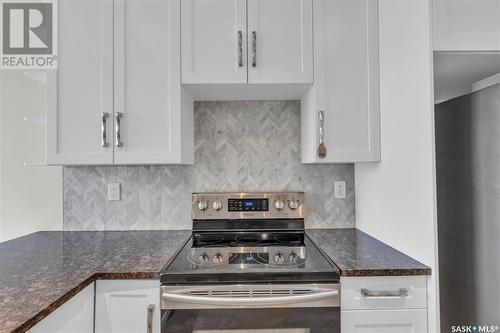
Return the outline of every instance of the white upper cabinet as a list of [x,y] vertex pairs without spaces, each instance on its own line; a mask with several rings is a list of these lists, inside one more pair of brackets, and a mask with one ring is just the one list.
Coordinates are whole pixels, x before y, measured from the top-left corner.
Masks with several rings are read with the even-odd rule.
[[182,64],[182,82],[186,84],[195,83],[247,83],[247,75],[246,40],[247,36],[246,27],[246,0],[181,0],[181,42]]
[[[186,121],[182,117],[192,117],[193,105],[189,103],[182,105],[182,93],[180,83],[180,58],[179,1],[138,0],[115,0],[114,8],[115,26],[114,50],[115,128],[115,145],[114,160],[115,164],[158,164],[184,161],[182,146],[188,136],[192,134],[192,128],[182,127]],[[185,124],[192,126],[192,119]]]
[[313,80],[313,43],[312,0],[181,0],[181,32],[182,84],[244,84],[248,83],[291,84],[311,84]]
[[433,0],[433,47],[435,51],[500,51],[500,0]]
[[132,0],[118,0],[74,1],[64,0],[59,2],[59,68],[57,72],[49,74],[47,124],[47,163],[64,165],[103,164],[193,164],[194,155],[193,101],[181,86],[180,69],[180,1]]
[[[380,160],[379,88],[378,33],[378,1],[368,0],[359,1],[341,0],[334,1],[320,0],[314,2],[314,84],[303,97],[301,105],[302,163],[344,163],[374,161]],[[323,159],[317,155],[322,131],[327,153]],[[323,125],[321,130],[320,111],[324,112]]]
[[113,3],[109,1],[58,1],[58,24],[60,28],[58,34],[58,71],[48,71],[47,90],[47,163],[52,164],[113,164],[113,13]]
[[313,33],[312,0],[248,0],[248,83],[313,83]]

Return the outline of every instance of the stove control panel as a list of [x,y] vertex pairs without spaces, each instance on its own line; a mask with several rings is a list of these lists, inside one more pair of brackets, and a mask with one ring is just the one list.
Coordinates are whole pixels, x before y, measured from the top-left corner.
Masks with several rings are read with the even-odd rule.
[[252,193],[194,193],[192,196],[192,219],[196,220],[251,219],[304,219],[304,192],[254,192]]

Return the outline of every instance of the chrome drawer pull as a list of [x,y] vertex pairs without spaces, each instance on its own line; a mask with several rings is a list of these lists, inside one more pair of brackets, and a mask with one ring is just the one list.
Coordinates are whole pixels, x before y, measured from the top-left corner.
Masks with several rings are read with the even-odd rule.
[[399,290],[395,291],[378,291],[370,290],[363,288],[361,290],[361,295],[365,298],[398,298],[407,297],[408,295],[408,289],[404,288],[400,288]]

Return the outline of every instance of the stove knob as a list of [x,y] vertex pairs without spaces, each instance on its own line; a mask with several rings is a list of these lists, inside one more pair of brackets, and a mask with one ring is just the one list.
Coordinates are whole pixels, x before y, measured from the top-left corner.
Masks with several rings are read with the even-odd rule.
[[280,210],[282,210],[284,208],[284,204],[282,200],[281,199],[277,199],[273,204],[275,209]]
[[279,264],[282,264],[284,261],[284,257],[281,253],[277,253],[274,258],[275,262]]
[[293,199],[288,202],[288,206],[291,210],[295,210],[299,208],[300,204],[298,200],[293,200]]
[[208,208],[208,202],[206,201],[199,201],[197,205],[198,209],[204,211]]
[[213,257],[213,261],[218,264],[222,263],[223,259],[223,256],[221,254],[217,254]]
[[289,262],[292,263],[297,263],[297,262],[299,258],[297,254],[293,252],[289,255]]
[[207,263],[209,261],[209,257],[205,254],[203,254],[199,256],[199,261],[202,263]]
[[223,204],[222,201],[218,200],[217,200],[213,202],[212,206],[214,210],[218,211],[222,209],[223,208]]

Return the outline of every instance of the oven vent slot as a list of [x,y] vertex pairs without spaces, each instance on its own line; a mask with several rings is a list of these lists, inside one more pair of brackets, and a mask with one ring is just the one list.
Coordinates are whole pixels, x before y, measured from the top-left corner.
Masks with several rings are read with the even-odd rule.
[[190,290],[189,293],[190,295],[199,296],[227,297],[260,297],[283,296],[296,295],[307,294],[313,292],[313,289],[248,289],[239,289],[237,290]]
[[198,296],[209,296],[210,294],[210,292],[206,290],[193,290],[189,291],[190,296],[191,295]]
[[314,290],[308,289],[294,289],[293,291],[293,295],[307,294],[312,292]]

